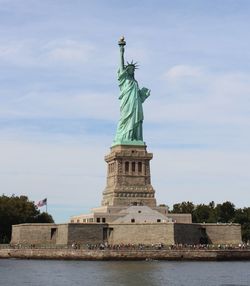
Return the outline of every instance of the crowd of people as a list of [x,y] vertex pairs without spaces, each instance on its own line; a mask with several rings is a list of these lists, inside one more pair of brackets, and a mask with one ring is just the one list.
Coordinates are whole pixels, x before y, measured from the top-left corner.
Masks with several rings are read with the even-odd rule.
[[244,243],[236,245],[228,244],[223,245],[221,244],[216,245],[212,244],[178,244],[164,245],[163,243],[151,244],[123,244],[125,243],[117,244],[108,244],[107,242],[98,244],[88,244],[84,245],[78,244],[74,242],[72,245],[72,249],[77,249],[100,250],[126,250],[124,251],[131,250],[186,250],[184,249],[193,250],[233,250],[250,249],[250,244],[248,243]]
[[106,242],[102,243],[90,244],[92,243],[84,244],[75,241],[70,245],[47,245],[25,244],[21,244],[3,245],[5,249],[9,247],[17,249],[26,248],[32,249],[37,248],[67,248],[77,250],[81,249],[82,250],[102,250],[119,251],[140,250],[138,251],[149,250],[250,250],[250,243],[241,243],[237,245],[227,244],[217,244],[219,245],[211,244],[175,244],[167,245],[162,243],[150,244],[141,244],[143,243],[136,244],[132,244],[128,243],[128,244],[123,243],[119,244],[109,244]]
[[91,245],[93,244],[87,244],[87,249],[92,250],[100,249],[101,250],[137,250],[154,249],[161,249],[165,246],[161,243],[148,245],[142,244],[122,244],[124,243],[119,244],[115,244],[101,243],[102,244],[97,244]]

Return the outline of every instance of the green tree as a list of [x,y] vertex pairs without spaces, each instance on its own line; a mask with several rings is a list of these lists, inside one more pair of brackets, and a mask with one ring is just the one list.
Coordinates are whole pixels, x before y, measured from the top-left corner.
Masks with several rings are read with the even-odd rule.
[[192,214],[194,210],[195,207],[193,203],[188,201],[186,202],[178,203],[173,205],[173,210],[170,212],[175,213],[190,213]]
[[211,201],[209,204],[210,211],[209,218],[207,222],[210,223],[216,223],[218,221],[217,212],[216,210],[214,201]]
[[202,204],[200,204],[196,206],[194,211],[193,212],[193,222],[208,222],[210,217],[211,209],[208,205]]
[[228,201],[227,201],[222,204],[217,204],[216,208],[218,221],[224,223],[232,222],[234,218],[235,212],[235,205],[232,203]]
[[187,201],[189,202],[185,202],[174,204],[173,207],[172,213],[191,213],[192,215],[193,222],[200,223],[204,222],[213,223],[220,222],[224,223],[228,223],[232,222],[241,224],[242,230],[242,240],[246,242],[250,240],[250,207],[236,209],[234,204],[228,201],[224,202],[225,203],[215,205],[214,201],[210,202],[208,205],[202,204],[195,205],[191,202]]
[[27,196],[17,196],[13,195],[9,197],[3,194],[0,198],[0,243],[8,243],[11,238],[11,230],[13,224],[28,223],[45,222],[53,222],[53,218],[48,214],[44,215],[40,213],[40,212],[34,204],[34,202],[29,201]]
[[235,211],[235,215],[233,221],[233,222],[241,224],[242,228],[242,240],[245,241],[250,241],[250,208],[248,207],[249,208],[238,209]]
[[52,223],[54,222],[53,217],[49,214],[45,212],[44,212],[40,214],[39,214],[35,217],[34,218],[34,222],[37,223]]

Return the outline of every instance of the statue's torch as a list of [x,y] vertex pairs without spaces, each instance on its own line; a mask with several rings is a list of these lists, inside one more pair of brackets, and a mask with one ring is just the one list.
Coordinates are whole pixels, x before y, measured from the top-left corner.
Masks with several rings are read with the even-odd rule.
[[124,47],[126,44],[124,36],[122,36],[118,42],[118,44],[120,47]]

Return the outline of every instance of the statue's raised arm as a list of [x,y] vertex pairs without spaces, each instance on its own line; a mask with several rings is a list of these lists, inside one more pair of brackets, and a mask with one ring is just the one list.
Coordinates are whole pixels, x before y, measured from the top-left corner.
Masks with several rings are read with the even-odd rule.
[[142,127],[143,119],[143,111],[142,104],[145,100],[150,94],[150,90],[144,87],[140,90],[138,83],[135,79],[134,74],[138,64],[132,62],[125,65],[124,62],[124,47],[126,44],[124,37],[121,37],[118,43],[120,50],[120,66],[118,72],[118,79],[120,91],[120,97],[119,95],[120,105],[120,117],[113,146],[118,145],[146,145],[143,141],[143,131]]
[[118,43],[118,44],[120,47],[120,70],[123,71],[125,67],[124,62],[124,54],[125,48],[124,48],[126,44],[124,37],[121,37]]

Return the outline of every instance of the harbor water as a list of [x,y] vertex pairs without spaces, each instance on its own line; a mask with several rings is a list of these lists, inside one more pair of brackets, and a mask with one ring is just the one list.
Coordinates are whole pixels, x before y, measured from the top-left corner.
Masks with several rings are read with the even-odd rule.
[[5,285],[18,286],[22,285],[43,286],[74,286],[79,285],[86,286],[90,285],[101,286],[109,285],[110,286],[140,285],[147,286],[183,286],[211,286],[244,286],[250,286],[250,262],[181,262],[177,261],[173,262],[167,261],[74,261],[36,260],[0,259],[0,286]]

